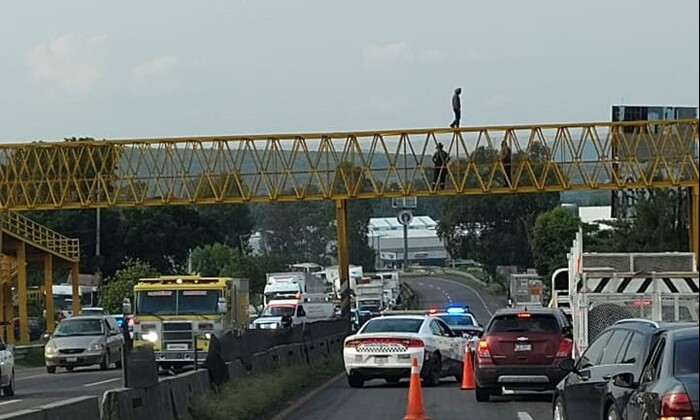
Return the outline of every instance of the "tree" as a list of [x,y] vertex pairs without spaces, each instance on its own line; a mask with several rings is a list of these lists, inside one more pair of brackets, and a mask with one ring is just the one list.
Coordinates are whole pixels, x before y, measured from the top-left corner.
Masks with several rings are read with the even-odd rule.
[[206,245],[202,247],[198,247],[193,250],[191,255],[193,271],[203,276],[221,276],[224,272],[229,271],[240,254],[237,252],[236,248],[220,243],[213,243],[215,244]]
[[133,289],[139,278],[153,277],[158,275],[156,271],[147,263],[137,259],[126,258],[123,263],[122,268],[118,269],[113,277],[107,278],[105,284],[101,289],[99,295],[99,304],[110,313],[121,313],[122,309],[122,303],[125,297],[130,298],[133,302]]
[[[546,192],[499,195],[456,196],[448,198],[443,209],[443,215],[438,224],[438,234],[444,240],[451,257],[472,258],[484,264],[487,270],[493,273],[497,265],[517,265],[523,267],[531,267],[534,262],[530,248],[530,238],[535,219],[540,213],[547,211],[559,204],[559,194]],[[479,147],[470,155],[469,160],[463,159],[451,163],[451,172],[458,178],[463,176],[469,164],[473,164],[478,170],[482,179],[489,179],[497,153],[493,148]],[[524,151],[516,154],[513,160],[513,168],[517,168],[519,163],[524,159],[528,160],[535,174],[541,173],[546,153],[540,143],[535,143],[527,156]],[[467,186],[475,188],[478,182],[475,175],[468,175],[466,182]],[[526,185],[532,182],[529,177],[521,178],[521,185]],[[496,173],[495,178],[506,182],[502,173]]]
[[558,207],[541,214],[537,217],[533,231],[531,247],[536,270],[543,278],[548,279],[556,269],[567,266],[567,254],[569,250],[581,223],[580,219],[570,211],[562,207]]

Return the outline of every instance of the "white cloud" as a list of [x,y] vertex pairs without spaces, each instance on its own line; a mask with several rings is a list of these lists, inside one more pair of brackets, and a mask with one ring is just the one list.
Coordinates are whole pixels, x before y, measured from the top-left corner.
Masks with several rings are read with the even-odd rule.
[[58,90],[66,94],[82,94],[88,92],[101,77],[101,68],[103,64],[105,36],[82,37],[74,34],[65,34],[37,45],[29,52],[27,61],[30,71],[37,80],[44,83],[47,87],[53,90]]
[[414,59],[415,55],[410,46],[403,42],[398,43],[391,43],[380,45],[370,45],[362,51],[362,55],[366,64],[377,67],[385,67],[391,64],[404,61],[410,61]]
[[139,64],[133,67],[131,73],[135,81],[142,82],[146,82],[161,79],[173,71],[178,65],[180,60],[174,56],[160,56],[150,60]]

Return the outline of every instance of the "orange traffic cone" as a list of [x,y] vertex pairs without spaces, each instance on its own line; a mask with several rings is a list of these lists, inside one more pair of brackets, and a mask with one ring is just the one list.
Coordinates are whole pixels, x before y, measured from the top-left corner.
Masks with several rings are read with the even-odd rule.
[[408,396],[407,412],[403,420],[429,420],[425,413],[424,409],[420,379],[420,375],[418,367],[417,359],[413,358],[411,372]]
[[465,346],[465,351],[463,367],[463,371],[461,389],[464,390],[471,390],[475,389],[475,384],[471,353],[469,345]]

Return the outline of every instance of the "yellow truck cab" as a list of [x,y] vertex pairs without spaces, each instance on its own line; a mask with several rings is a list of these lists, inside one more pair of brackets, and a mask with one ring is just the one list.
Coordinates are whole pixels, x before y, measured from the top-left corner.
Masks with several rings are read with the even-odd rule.
[[[238,328],[244,328],[248,322],[249,291],[247,279],[192,276],[163,276],[159,277],[139,279],[134,288],[133,314],[128,321],[132,327],[134,347],[143,346],[152,346],[158,365],[165,369],[175,369],[194,364],[196,360],[199,365],[206,359],[212,335],[219,336]],[[125,313],[130,313],[131,302],[127,299],[124,306]]]

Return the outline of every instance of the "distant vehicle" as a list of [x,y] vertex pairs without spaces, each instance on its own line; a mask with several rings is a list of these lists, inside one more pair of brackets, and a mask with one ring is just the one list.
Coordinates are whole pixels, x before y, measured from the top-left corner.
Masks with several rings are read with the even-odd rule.
[[665,332],[657,343],[644,370],[638,379],[630,372],[621,373],[613,377],[613,381],[622,386],[628,386],[634,390],[623,416],[627,420],[649,418],[653,419],[662,418],[700,419],[700,406],[698,386],[699,372],[699,330],[697,326]]
[[269,302],[259,317],[256,318],[250,326],[254,329],[275,329],[288,327],[335,318],[335,305],[323,294],[310,294],[299,298],[289,299],[275,299]]
[[[654,348],[665,333],[694,325],[697,333],[697,324],[687,323],[660,323],[643,319],[625,319],[617,322],[605,330],[591,343],[583,354],[576,362],[568,360],[561,363],[561,368],[569,374],[557,385],[553,401],[553,416],[555,420],[585,420],[595,418],[620,418],[633,392],[630,385],[620,386],[622,382],[611,381],[610,378],[625,371],[638,379],[645,368],[645,363]],[[697,353],[694,357],[697,364]],[[635,419],[644,417],[630,417]]]
[[462,375],[464,351],[466,340],[451,330],[444,321],[436,317],[429,317],[425,315],[397,315],[380,316],[367,321],[356,334],[347,337],[344,342],[344,365],[349,386],[356,388],[362,387],[365,381],[378,378],[394,383],[410,376],[412,359],[417,359],[422,378],[426,386],[438,386],[442,377],[454,376],[461,383]]
[[[54,309],[63,313],[64,316],[68,317],[73,315],[72,304],[73,300],[72,289],[72,285],[66,283],[62,284],[55,284],[52,288],[52,293],[54,305]],[[97,304],[97,287],[91,286],[78,286],[78,294],[80,301],[80,305],[83,307],[91,307]]]
[[56,372],[57,367],[65,367],[69,372],[80,366],[99,365],[101,370],[107,370],[113,362],[120,369],[122,364],[121,355],[121,349],[124,343],[124,337],[114,318],[107,316],[79,316],[64,319],[59,324],[44,348],[46,369],[48,373],[52,374]]
[[[30,341],[35,341],[40,340],[44,331],[44,327],[40,319],[36,318],[27,318],[29,334]],[[14,318],[14,334],[15,338],[20,337],[19,318]]]
[[553,389],[567,373],[558,364],[563,360],[571,358],[573,343],[571,336],[571,327],[563,312],[557,309],[537,307],[526,311],[510,308],[497,311],[486,326],[483,336],[477,345],[474,372],[476,385],[475,394],[477,402],[487,402],[491,395],[501,395],[502,387],[541,391]]
[[106,310],[104,308],[100,307],[84,307],[86,308],[81,308],[80,316],[81,315],[108,315]]
[[13,352],[7,347],[2,337],[0,337],[0,385],[3,395],[9,397],[14,396],[15,392],[15,364]]
[[478,323],[474,315],[469,311],[468,307],[450,307],[443,311],[439,311],[436,309],[429,310],[429,315],[438,317],[447,323],[451,330],[469,340],[468,343],[471,349],[475,349],[478,342],[483,333],[483,328]]

